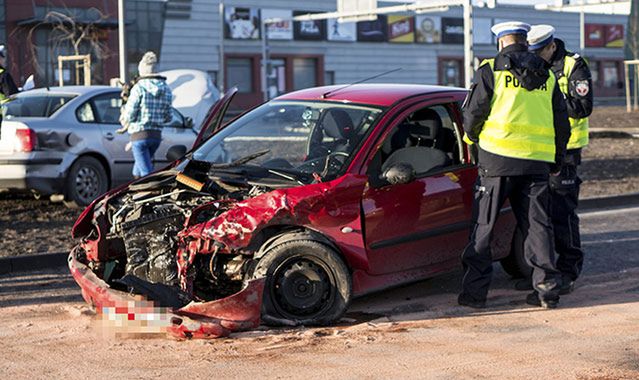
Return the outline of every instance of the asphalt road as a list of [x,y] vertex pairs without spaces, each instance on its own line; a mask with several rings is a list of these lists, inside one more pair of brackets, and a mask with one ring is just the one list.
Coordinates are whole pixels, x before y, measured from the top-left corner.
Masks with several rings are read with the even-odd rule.
[[477,312],[455,305],[455,297],[459,289],[460,272],[453,273],[355,300],[343,321],[336,326],[325,328],[260,329],[209,342],[177,342],[160,337],[106,338],[100,334],[91,313],[83,303],[77,287],[64,268],[0,276],[0,372],[8,378],[30,378],[35,373],[56,377],[76,378],[109,376],[142,378],[183,376],[187,373],[194,378],[214,375],[223,378],[270,377],[277,378],[378,378],[383,377],[420,378],[539,378],[568,379],[639,379],[639,207],[581,213],[583,246],[587,253],[584,274],[573,294],[563,297],[559,309],[548,311],[524,305],[525,293],[512,290],[513,282],[501,269],[496,269],[486,311]]

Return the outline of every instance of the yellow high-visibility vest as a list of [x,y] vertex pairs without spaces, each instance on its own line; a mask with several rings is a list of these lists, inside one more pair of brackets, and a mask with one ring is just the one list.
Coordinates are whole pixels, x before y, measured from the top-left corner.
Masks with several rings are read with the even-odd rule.
[[484,60],[481,65],[489,64],[494,73],[494,89],[491,104],[491,111],[479,135],[479,145],[483,150],[499,155],[513,158],[524,159],[554,163],[555,159],[555,137],[552,99],[556,80],[554,74],[549,70],[550,75],[547,81],[540,88],[530,91],[521,86],[516,77],[507,70],[494,71],[494,59]]
[[[571,133],[567,148],[568,149],[575,149],[585,147],[589,142],[589,123],[588,118],[578,118],[580,119],[569,118],[571,129]],[[565,58],[563,70],[563,75],[558,81],[561,91],[567,96],[569,96],[569,84],[568,79],[577,61],[573,56],[566,56]]]

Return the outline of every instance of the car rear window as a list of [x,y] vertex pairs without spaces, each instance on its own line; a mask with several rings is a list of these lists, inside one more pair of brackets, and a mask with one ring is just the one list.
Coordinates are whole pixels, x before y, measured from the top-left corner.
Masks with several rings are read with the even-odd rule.
[[64,94],[58,94],[54,95],[19,95],[3,105],[3,116],[8,119],[15,117],[49,117],[52,115],[65,104],[77,96],[76,95]]

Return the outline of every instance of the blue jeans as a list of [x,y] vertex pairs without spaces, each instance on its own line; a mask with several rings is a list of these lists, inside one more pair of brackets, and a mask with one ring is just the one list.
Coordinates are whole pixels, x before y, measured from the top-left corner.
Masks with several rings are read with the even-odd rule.
[[142,177],[147,175],[153,171],[153,165],[152,161],[154,154],[160,145],[161,139],[153,138],[147,138],[147,139],[132,141],[132,151],[134,159],[133,176],[138,177]]

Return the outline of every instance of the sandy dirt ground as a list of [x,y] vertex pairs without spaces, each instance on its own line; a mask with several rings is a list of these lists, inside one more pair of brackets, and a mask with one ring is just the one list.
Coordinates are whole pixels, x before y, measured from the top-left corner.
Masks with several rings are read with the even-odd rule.
[[85,306],[73,281],[64,268],[39,272],[0,276],[0,373],[6,379],[47,378],[83,379],[88,378],[281,378],[331,379],[422,378],[449,379],[639,379],[639,208],[582,214],[582,241],[587,254],[584,274],[574,293],[563,297],[559,309],[547,310],[524,305],[525,293],[512,290],[513,281],[497,267],[486,311],[478,312],[455,305],[455,297],[459,289],[460,273],[455,273],[355,300],[346,316],[336,326],[317,328],[260,329],[255,331],[234,334],[229,338],[206,341],[176,341],[162,337],[115,337],[104,334],[96,324],[96,316]]

